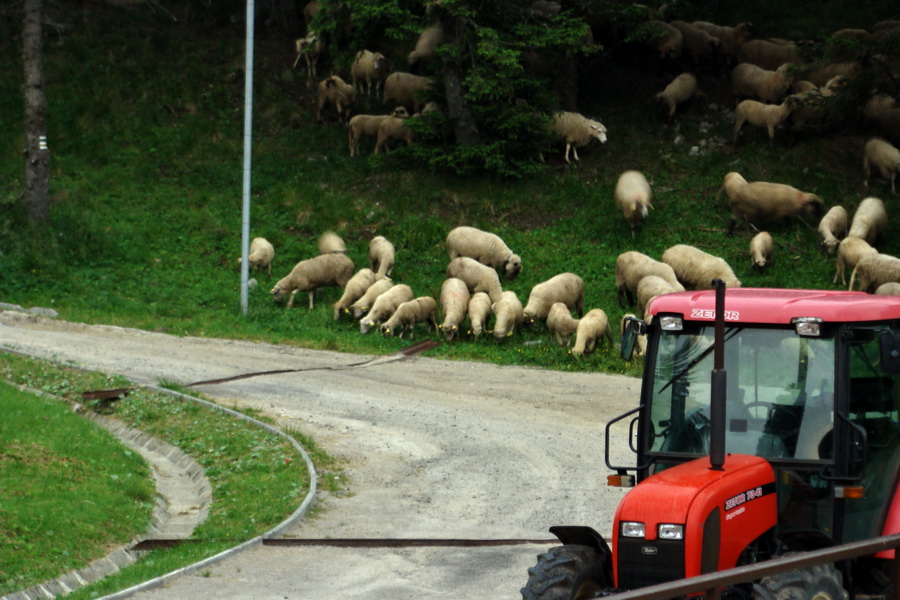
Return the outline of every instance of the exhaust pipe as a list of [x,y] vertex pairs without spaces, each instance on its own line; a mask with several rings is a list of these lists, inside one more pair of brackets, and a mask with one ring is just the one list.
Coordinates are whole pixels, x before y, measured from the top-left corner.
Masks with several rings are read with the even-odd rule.
[[715,293],[714,366],[711,374],[710,443],[710,461],[712,470],[722,470],[725,462],[726,396],[726,371],[724,367],[724,330],[725,320],[724,303],[726,286],[722,280],[716,278],[713,282]]

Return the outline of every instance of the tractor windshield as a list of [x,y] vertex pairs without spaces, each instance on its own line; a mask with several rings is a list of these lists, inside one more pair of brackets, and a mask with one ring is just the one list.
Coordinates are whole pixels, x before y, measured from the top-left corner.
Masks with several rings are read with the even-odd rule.
[[[768,458],[831,459],[832,436],[825,434],[833,428],[834,352],[834,340],[829,337],[799,337],[792,328],[729,327],[725,333],[725,365],[727,372],[726,425],[726,452],[752,454]],[[714,358],[714,328],[712,324],[695,326],[686,323],[682,331],[661,332],[652,373],[650,452],[702,455],[709,452],[710,384]]]

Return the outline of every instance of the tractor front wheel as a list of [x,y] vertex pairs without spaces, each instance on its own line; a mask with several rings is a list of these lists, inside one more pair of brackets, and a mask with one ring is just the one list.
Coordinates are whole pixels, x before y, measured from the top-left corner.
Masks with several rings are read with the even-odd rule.
[[848,593],[843,587],[841,574],[832,564],[824,564],[787,572],[763,578],[760,582],[753,585],[753,600],[848,600]]
[[599,553],[591,547],[578,545],[564,545],[552,548],[546,553],[539,555],[537,564],[528,570],[529,576],[526,586],[521,589],[523,600],[584,600],[597,597],[597,592],[611,587]]

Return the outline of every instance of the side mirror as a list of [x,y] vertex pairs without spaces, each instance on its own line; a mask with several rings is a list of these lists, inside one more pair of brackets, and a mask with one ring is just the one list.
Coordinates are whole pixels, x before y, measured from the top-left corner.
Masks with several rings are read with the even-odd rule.
[[879,338],[881,371],[885,374],[892,375],[900,374],[900,332],[891,331],[882,333]]
[[621,342],[621,349],[620,353],[623,360],[630,361],[633,355],[638,335],[642,335],[646,333],[646,326],[644,322],[636,318],[630,316],[625,318],[625,324],[623,330]]

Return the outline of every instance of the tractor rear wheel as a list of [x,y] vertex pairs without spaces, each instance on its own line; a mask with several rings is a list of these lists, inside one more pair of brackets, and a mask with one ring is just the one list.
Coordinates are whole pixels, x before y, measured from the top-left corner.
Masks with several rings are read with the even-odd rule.
[[583,600],[596,597],[597,592],[611,587],[606,571],[603,567],[599,553],[591,547],[578,545],[565,545],[552,548],[546,553],[539,555],[537,565],[528,569],[529,577],[526,586],[521,589],[523,600]]
[[843,587],[841,574],[832,564],[824,564],[778,574],[764,578],[753,585],[753,600],[848,600],[848,593]]

